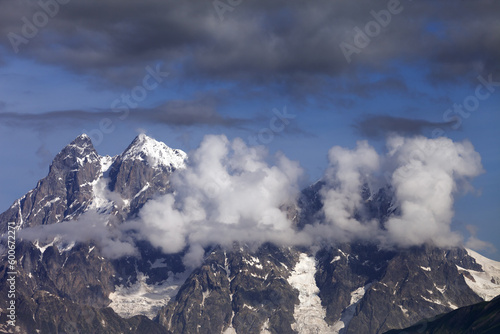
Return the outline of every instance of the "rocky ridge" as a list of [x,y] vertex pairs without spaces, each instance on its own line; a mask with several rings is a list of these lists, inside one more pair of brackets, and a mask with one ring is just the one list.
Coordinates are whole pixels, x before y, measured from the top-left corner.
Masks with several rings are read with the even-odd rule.
[[[99,246],[92,241],[72,243],[56,239],[50,240],[19,241],[16,248],[18,254],[17,297],[19,331],[30,333],[199,333],[306,333],[318,331],[328,333],[378,333],[395,328],[407,327],[423,319],[492,298],[500,292],[500,264],[485,258],[474,252],[460,248],[444,250],[429,245],[404,249],[383,249],[367,243],[325,245],[319,250],[265,244],[257,248],[235,243],[231,249],[224,249],[216,245],[206,250],[203,265],[188,273],[182,262],[183,253],[165,254],[145,241],[136,241],[140,254],[115,259],[105,256]],[[140,134],[121,155],[114,157],[100,157],[88,137],[82,134],[55,156],[47,177],[0,216],[0,233],[5,234],[9,221],[22,229],[73,221],[89,211],[107,217],[110,229],[133,217],[150,198],[170,192],[170,175],[185,167],[186,154]],[[291,208],[298,229],[321,217],[320,189],[324,184],[320,181],[303,191],[296,208]],[[397,209],[391,201],[390,189],[381,189],[372,194],[367,187],[364,196],[366,206],[364,214],[379,218],[383,224],[384,217]],[[8,276],[4,248],[0,264],[1,295],[7,295],[6,280]],[[1,299],[1,324],[5,323],[6,300]],[[2,326],[0,332],[8,332],[11,328]]]

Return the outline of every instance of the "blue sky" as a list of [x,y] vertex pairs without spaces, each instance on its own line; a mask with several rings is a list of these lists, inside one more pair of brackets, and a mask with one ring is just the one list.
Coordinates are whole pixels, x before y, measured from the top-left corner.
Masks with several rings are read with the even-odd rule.
[[[31,19],[44,9],[35,3],[18,2],[1,5],[2,39],[0,44],[0,154],[2,161],[0,180],[0,207],[6,209],[44,177],[55,154],[80,133],[102,133],[100,121],[110,119],[112,130],[93,142],[101,155],[121,153],[139,132],[144,132],[168,145],[188,152],[196,148],[205,134],[221,133],[266,145],[271,152],[281,151],[304,166],[311,182],[321,177],[326,167],[328,149],[335,145],[353,148],[358,140],[366,139],[380,151],[384,151],[385,135],[391,133],[432,136],[435,129],[443,129],[442,135],[457,141],[469,139],[481,156],[485,172],[474,180],[475,191],[460,196],[455,203],[454,228],[468,237],[467,225],[477,225],[477,236],[500,249],[500,137],[497,129],[500,122],[500,84],[480,89],[485,98],[474,100],[480,78],[500,82],[500,37],[498,33],[498,4],[490,1],[463,2],[443,12],[444,1],[400,2],[394,1],[374,3],[366,0],[355,4],[326,1],[309,4],[300,1],[244,2],[223,12],[209,2],[194,5],[172,1],[146,1],[139,4],[128,0],[119,3],[92,1],[61,4],[56,14],[38,28],[37,34],[15,48],[11,38],[24,38],[22,17]],[[138,97],[126,118],[120,118],[124,109],[112,107],[124,94]],[[144,89],[144,79],[154,69],[170,73],[150,90]],[[276,110],[284,113],[292,116],[282,131],[269,131]],[[470,114],[447,112],[455,104],[473,103]],[[383,16],[390,12],[390,22],[383,26],[376,22],[372,10]],[[346,57],[342,43],[358,50]],[[485,250],[486,255],[500,260],[500,253]],[[369,36],[369,45],[356,44]]]

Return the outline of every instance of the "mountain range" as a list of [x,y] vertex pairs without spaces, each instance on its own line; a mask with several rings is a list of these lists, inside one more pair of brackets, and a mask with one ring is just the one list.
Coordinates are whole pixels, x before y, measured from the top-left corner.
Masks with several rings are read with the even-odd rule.
[[[172,178],[190,166],[187,154],[141,134],[121,154],[114,157],[98,155],[88,135],[79,136],[56,155],[46,176],[31,190],[0,215],[0,281],[0,333],[299,333],[380,333],[407,328],[425,320],[430,325],[456,318],[476,317],[476,308],[497,312],[491,317],[498,324],[498,296],[500,292],[500,264],[464,247],[442,248],[430,244],[410,247],[385,247],[362,240],[306,246],[281,245],[268,242],[256,245],[234,241],[231,246],[214,244],[204,249],[202,263],[192,268],[186,262],[187,250],[166,252],[138,234],[141,211],[149,201],[179,191],[172,186]],[[321,189],[326,185],[321,180],[302,190],[296,202],[282,207],[298,231],[322,216]],[[367,186],[362,194],[366,213],[381,222],[397,210],[388,187],[371,190]],[[9,236],[12,230],[16,232],[14,269],[9,264]],[[15,299],[9,297],[13,275],[15,279]],[[11,300],[15,300],[15,318],[9,318]],[[490,300],[493,306],[483,306]]]

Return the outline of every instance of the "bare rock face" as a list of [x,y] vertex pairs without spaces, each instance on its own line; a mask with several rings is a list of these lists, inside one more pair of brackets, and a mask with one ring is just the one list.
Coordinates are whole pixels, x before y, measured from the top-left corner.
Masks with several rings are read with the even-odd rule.
[[432,317],[459,307],[479,302],[481,299],[471,290],[458,270],[455,264],[469,262],[468,268],[477,268],[478,264],[462,249],[445,250],[433,247],[416,247],[404,250],[390,251],[379,250],[373,245],[354,244],[356,245],[343,245],[337,249],[325,250],[319,253],[319,268],[316,276],[322,300],[327,310],[327,322],[332,325],[342,321],[343,333],[380,333],[393,328],[403,328],[413,324],[424,317]]
[[118,193],[127,202],[126,213],[129,217],[135,215],[147,200],[155,196],[167,193],[170,188],[170,176],[175,170],[185,168],[186,154],[179,150],[173,149],[144,135],[139,135],[122,154],[117,157],[109,169],[109,190]]
[[[16,246],[17,261],[16,300],[20,307],[17,311],[21,332],[34,333],[38,330],[42,333],[142,333],[144,328],[150,328],[152,333],[168,333],[165,329],[143,316],[125,320],[106,307],[110,304],[109,294],[114,291],[117,284],[135,284],[139,270],[148,276],[148,283],[165,280],[174,272],[184,271],[180,255],[164,255],[147,243],[140,247],[139,257],[110,259],[103,256],[99,247],[93,241],[82,243],[68,243],[57,238],[50,240],[41,236],[40,240],[29,241],[18,238]],[[156,195],[165,193],[169,188],[169,177],[175,169],[183,167],[185,155],[182,151],[174,150],[175,158],[172,166],[167,165],[170,156],[157,156],[157,151],[142,147],[145,143],[165,149],[166,145],[144,136],[139,136],[122,155],[115,158],[98,156],[88,135],[81,135],[64,148],[53,160],[47,177],[39,181],[35,188],[14,203],[7,211],[0,215],[0,233],[5,237],[10,221],[18,230],[59,223],[77,219],[90,210],[109,215],[114,223],[119,223],[134,215],[146,201]],[[3,293],[7,294],[5,281],[9,276],[5,253],[1,255],[0,278]],[[160,259],[166,263],[159,268],[151,265]],[[111,179],[109,169],[112,165],[118,171]],[[5,309],[8,301],[2,297],[0,308]],[[113,192],[110,183],[122,192]],[[126,174],[129,167],[133,172]]]
[[[81,135],[68,145],[56,156],[51,165],[47,177],[39,181],[36,187],[14,203],[7,211],[0,215],[0,222],[16,222],[16,226],[23,228],[55,223],[75,217],[84,212],[91,202],[93,196],[92,184],[99,176],[101,168],[100,158],[95,150],[89,137],[85,135]],[[5,225],[0,224],[0,233],[5,233]]]
[[225,251],[219,248],[210,252],[201,267],[195,270],[182,286],[175,299],[160,311],[160,323],[174,333],[222,333],[230,328],[239,333],[259,333],[263,330],[279,333],[295,333],[292,329],[294,304],[298,304],[298,292],[286,281],[296,261],[297,252],[287,248],[280,248],[270,245],[265,245],[253,252],[247,247],[240,247],[235,245],[231,251]]

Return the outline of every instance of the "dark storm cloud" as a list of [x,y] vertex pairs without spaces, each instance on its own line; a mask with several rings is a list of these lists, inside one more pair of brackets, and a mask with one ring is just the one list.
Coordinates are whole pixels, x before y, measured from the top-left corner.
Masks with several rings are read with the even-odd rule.
[[[362,28],[373,19],[371,12],[388,9],[388,2],[358,1],[245,1],[220,15],[211,1],[192,2],[172,0],[73,1],[59,7],[58,13],[25,44],[20,44],[18,54],[103,79],[108,83],[127,84],[141,76],[145,65],[162,60],[177,78],[201,80],[211,78],[262,83],[276,82],[293,86],[312,82],[310,78],[319,79],[368,70],[381,71],[391,60],[427,64],[430,80],[446,80],[478,71],[493,72],[500,55],[500,45],[498,36],[500,3],[492,0],[466,1],[451,4],[447,1],[400,1],[401,12],[392,16],[390,22],[358,53],[352,55],[352,63],[347,62],[339,46],[341,42],[352,43],[356,34],[354,27]],[[42,10],[36,1],[4,2],[0,12],[2,43],[6,49],[12,51],[12,46],[7,35],[12,32],[20,35],[24,17],[31,21],[34,14]]]
[[442,129],[440,130],[450,129],[455,122],[432,122],[424,120],[398,117],[394,117],[386,115],[370,115],[365,117],[352,126],[363,136],[375,139],[380,139],[389,135],[414,136],[422,134],[425,130]]
[[224,126],[232,127],[236,126],[240,126],[253,121],[234,118],[224,116],[217,112],[214,104],[204,99],[188,101],[181,100],[173,101],[169,101],[157,107],[149,109],[142,108],[132,109],[103,110],[95,111],[76,110],[54,111],[34,114],[6,113],[0,113],[0,124],[11,126],[26,126],[41,129],[48,129],[56,127],[63,127],[69,124],[81,124],[81,122],[98,122],[104,119],[139,122],[145,122],[175,126],[195,126],[199,125]]

